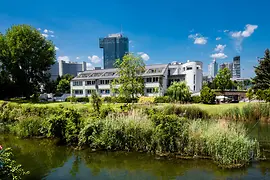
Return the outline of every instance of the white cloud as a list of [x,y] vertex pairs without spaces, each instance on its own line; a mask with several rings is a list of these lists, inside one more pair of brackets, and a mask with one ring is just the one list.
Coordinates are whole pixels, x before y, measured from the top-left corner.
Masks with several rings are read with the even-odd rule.
[[76,57],[77,60],[81,59],[79,58],[81,57]]
[[148,61],[150,58],[148,54],[144,53],[141,55],[141,56],[144,61]]
[[215,51],[219,52],[223,52],[226,46],[227,45],[223,45],[219,44],[220,45],[216,45]]
[[230,32],[231,37],[234,39],[235,39],[235,47],[237,52],[240,53],[242,49],[242,43],[244,39],[251,36],[258,27],[258,25],[255,25],[247,24],[245,27],[244,31],[236,31]]
[[100,63],[101,62],[101,58],[100,58],[96,55],[92,55],[94,56],[88,56],[88,58],[91,62],[97,64],[95,63]]
[[220,59],[224,59],[228,57],[228,56],[221,52],[220,53],[216,53],[211,55],[210,57],[213,58]]
[[201,34],[195,33],[197,34],[192,34],[188,36],[189,37],[187,38],[194,39],[194,44],[198,44],[203,45],[207,43],[207,39],[209,38],[205,37],[204,38]]
[[224,30],[225,33],[230,31],[228,30]]
[[[54,32],[54,31],[46,29],[45,28],[43,32],[47,34],[49,33],[53,34]],[[40,27],[39,29],[41,30]]]
[[59,48],[55,46],[55,50],[58,51],[59,49]]
[[37,28],[38,31],[42,30],[40,29],[42,28]]
[[60,56],[56,59],[59,61],[62,60],[66,62],[70,62],[70,60],[68,56]]
[[50,31],[46,29],[42,32],[47,33]]
[[93,69],[93,65],[90,63],[86,63],[86,69],[89,70]]
[[50,35],[52,37],[56,37],[54,35]]
[[222,37],[217,37],[216,39],[217,41],[222,39],[220,38]]
[[48,30],[50,31],[48,32],[53,34],[55,32],[51,30]]
[[50,35],[46,34],[42,34],[42,36],[44,36],[46,38]]

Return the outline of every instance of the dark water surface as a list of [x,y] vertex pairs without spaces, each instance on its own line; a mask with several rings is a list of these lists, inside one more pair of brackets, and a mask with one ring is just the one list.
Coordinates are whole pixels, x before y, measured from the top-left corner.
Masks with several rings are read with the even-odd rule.
[[90,152],[89,150],[79,151],[75,151],[68,147],[55,145],[55,142],[51,140],[31,139],[20,139],[13,136],[0,135],[0,143],[5,147],[11,147],[13,150],[17,161],[22,164],[25,170],[29,170],[31,174],[25,178],[34,180],[41,179],[55,180],[84,179],[137,179],[141,180],[146,179],[201,179],[199,180],[208,179],[270,179],[270,161],[255,162],[246,168],[233,170],[224,170],[220,168],[210,160],[190,160],[168,159],[162,159],[150,154],[142,153],[112,152]]

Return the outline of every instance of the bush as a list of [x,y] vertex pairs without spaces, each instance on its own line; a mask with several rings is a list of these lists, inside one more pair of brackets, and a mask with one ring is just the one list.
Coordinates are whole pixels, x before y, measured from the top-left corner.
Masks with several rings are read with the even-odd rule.
[[146,97],[142,96],[141,98],[140,96],[138,103],[145,104],[153,104],[155,99],[155,97]]
[[209,88],[208,86],[204,86],[201,91],[200,96],[201,94],[201,101],[205,104],[214,104],[215,102],[216,95],[215,95],[214,91]]
[[157,96],[156,98],[155,96],[154,103],[170,103],[171,102],[169,97],[167,96]]
[[14,179],[19,180],[21,179],[26,175],[30,173],[25,171],[24,170],[21,165],[16,163],[16,162],[13,158],[13,154],[10,148],[2,149],[2,147],[1,146],[0,153],[0,179]]
[[89,102],[89,98],[87,97],[70,97],[72,96],[66,98],[66,102],[84,102],[88,103]]
[[108,103],[115,103],[115,99],[112,97],[110,96],[109,96],[102,98],[103,100],[103,102]]
[[193,96],[191,97],[192,101],[191,99],[192,103],[201,103],[201,97],[199,96]]

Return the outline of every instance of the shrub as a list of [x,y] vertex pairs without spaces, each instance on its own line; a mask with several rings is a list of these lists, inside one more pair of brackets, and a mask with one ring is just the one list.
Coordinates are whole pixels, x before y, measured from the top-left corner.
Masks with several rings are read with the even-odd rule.
[[211,90],[208,86],[204,86],[201,91],[200,96],[201,94],[201,101],[205,104],[214,104],[215,102],[215,98],[216,96],[213,90]]
[[19,180],[21,179],[26,175],[30,173],[23,170],[22,165],[16,163],[16,162],[13,158],[13,154],[10,148],[2,149],[2,147],[1,146],[0,153],[0,179],[14,179]]
[[146,97],[142,96],[141,98],[140,96],[138,103],[145,104],[153,104],[154,102],[155,97]]
[[157,96],[156,98],[155,96],[154,103],[170,103],[170,98],[167,96]]
[[199,96],[192,96],[191,99],[192,99],[192,103],[201,103],[201,97]]
[[189,88],[186,84],[185,82],[175,82],[167,89],[167,93],[169,97],[173,100],[178,101],[182,103],[185,103],[190,101],[191,99],[191,94],[189,90]]
[[91,96],[91,99],[90,100],[92,105],[94,109],[97,113],[100,113],[100,108],[102,105],[102,101],[100,97],[96,92],[97,91],[94,91]]
[[109,96],[103,98],[103,102],[110,103],[114,103],[115,101],[115,99],[113,97]]
[[84,102],[88,103],[89,102],[89,98],[87,97],[73,97],[71,96],[66,98],[66,102]]

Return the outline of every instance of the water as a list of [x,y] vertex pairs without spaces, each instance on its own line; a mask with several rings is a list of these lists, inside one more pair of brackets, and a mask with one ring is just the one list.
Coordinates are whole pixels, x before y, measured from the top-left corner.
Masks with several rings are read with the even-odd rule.
[[190,160],[170,159],[158,158],[157,156],[145,153],[111,152],[90,152],[89,150],[79,151],[74,151],[71,147],[59,146],[56,145],[55,141],[50,140],[32,139],[20,139],[13,136],[1,135],[0,138],[0,144],[2,144],[6,147],[12,147],[17,161],[22,164],[25,170],[28,170],[32,173],[24,179],[34,180],[39,179],[56,180],[79,179],[141,179],[139,180],[148,179],[201,179],[270,179],[270,161],[264,161],[252,164],[246,168],[233,170],[224,170],[219,168],[210,160]]

